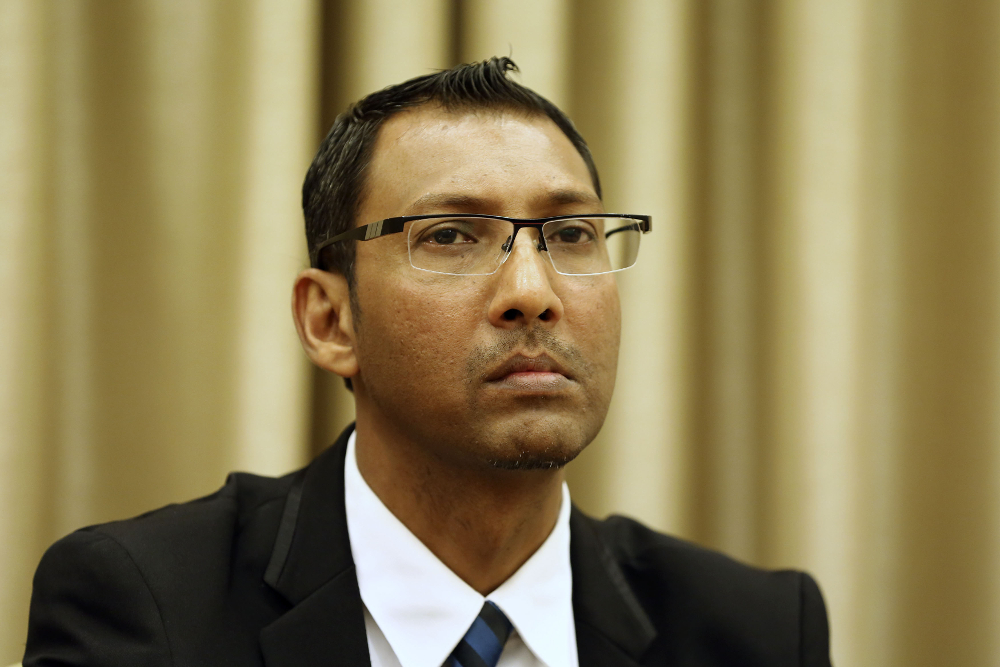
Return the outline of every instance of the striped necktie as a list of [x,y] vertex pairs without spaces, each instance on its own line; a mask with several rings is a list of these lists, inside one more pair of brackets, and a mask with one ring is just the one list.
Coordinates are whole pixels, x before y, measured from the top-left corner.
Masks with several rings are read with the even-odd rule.
[[465,635],[445,662],[443,667],[496,667],[505,644],[512,630],[513,626],[500,609],[492,601],[486,601],[477,617]]

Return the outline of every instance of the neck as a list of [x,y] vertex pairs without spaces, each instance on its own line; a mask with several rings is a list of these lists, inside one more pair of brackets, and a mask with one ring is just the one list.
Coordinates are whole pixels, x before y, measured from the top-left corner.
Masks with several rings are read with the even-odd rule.
[[487,463],[477,466],[435,455],[419,444],[384,430],[358,413],[356,449],[359,471],[366,482],[390,511],[453,572],[481,594],[487,595],[510,577],[543,543],[555,525],[561,507],[563,470],[539,470],[519,471],[494,469]]

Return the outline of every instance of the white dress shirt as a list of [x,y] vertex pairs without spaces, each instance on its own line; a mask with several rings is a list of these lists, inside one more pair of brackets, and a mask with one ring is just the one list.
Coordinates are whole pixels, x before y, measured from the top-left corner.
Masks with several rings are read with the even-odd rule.
[[578,667],[572,600],[572,577],[569,554],[570,538],[569,522],[570,504],[568,488],[563,484],[561,509],[555,527],[540,548],[501,586],[484,598],[449,569],[388,510],[363,479],[357,466],[354,432],[349,438],[345,469],[345,500],[347,525],[364,611],[369,651],[373,667],[440,667],[473,623],[486,599],[493,601],[506,615],[514,627],[497,667]]

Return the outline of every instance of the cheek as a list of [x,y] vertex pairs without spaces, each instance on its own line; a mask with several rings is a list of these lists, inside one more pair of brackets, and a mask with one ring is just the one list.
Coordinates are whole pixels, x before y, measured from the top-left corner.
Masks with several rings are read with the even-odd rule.
[[616,284],[612,277],[605,276],[593,284],[583,283],[568,292],[564,300],[566,327],[573,337],[573,342],[583,350],[596,371],[608,372],[613,376],[616,369],[621,327],[620,305]]
[[442,281],[437,277],[432,281],[418,275],[405,280],[387,281],[373,289],[359,289],[359,302],[362,314],[358,328],[359,361],[362,374],[369,383],[390,381],[399,389],[432,385],[436,390],[463,389],[465,383],[453,381],[464,370],[476,337],[477,329],[485,319],[484,295],[472,281]]

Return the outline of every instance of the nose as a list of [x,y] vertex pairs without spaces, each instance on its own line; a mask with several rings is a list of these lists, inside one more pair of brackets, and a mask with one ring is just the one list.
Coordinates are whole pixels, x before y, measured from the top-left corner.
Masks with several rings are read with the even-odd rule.
[[539,229],[523,229],[515,236],[509,257],[497,271],[497,286],[489,308],[488,317],[491,323],[498,328],[533,327],[539,322],[550,328],[563,316],[563,304],[553,288],[549,277],[554,273],[550,262],[537,250]]

